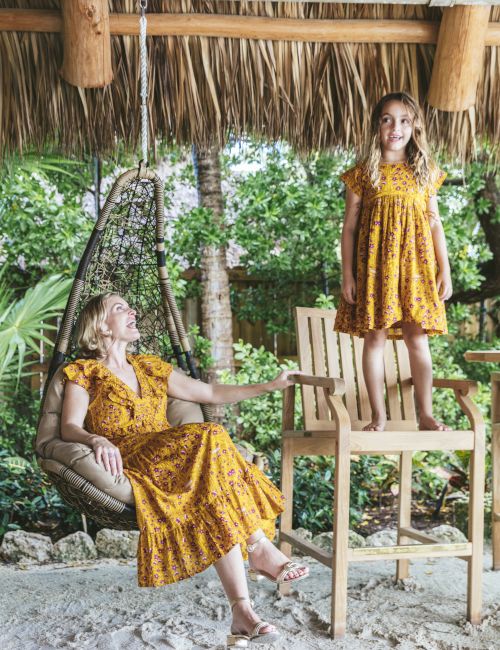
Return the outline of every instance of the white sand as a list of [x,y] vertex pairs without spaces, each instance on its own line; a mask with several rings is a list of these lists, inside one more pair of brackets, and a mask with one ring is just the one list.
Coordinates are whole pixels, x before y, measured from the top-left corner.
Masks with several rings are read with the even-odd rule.
[[[152,648],[185,650],[225,648],[225,638],[229,624],[229,608],[213,568],[189,580],[163,588],[149,589],[136,587],[135,562],[102,561],[73,565],[44,565],[23,570],[12,565],[0,565],[0,650],[45,650],[51,648],[93,648],[105,650],[136,650]],[[412,564],[412,576],[404,588],[394,586],[391,581],[394,562],[359,563],[351,565],[349,575],[348,628],[345,640],[334,641],[328,636],[331,572],[313,560],[307,560],[311,567],[311,577],[297,585],[298,589],[292,596],[281,598],[267,580],[251,588],[259,614],[280,627],[284,637],[273,647],[282,650],[377,649],[424,650],[498,650],[500,646],[500,572],[491,572],[491,555],[486,552],[484,566],[484,622],[475,629],[465,621],[466,562],[456,559],[423,560]],[[272,646],[251,644],[253,648],[268,648]]]

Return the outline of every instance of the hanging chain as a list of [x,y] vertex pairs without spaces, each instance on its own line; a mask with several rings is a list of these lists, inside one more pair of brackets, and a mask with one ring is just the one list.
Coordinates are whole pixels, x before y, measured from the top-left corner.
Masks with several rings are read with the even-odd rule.
[[147,21],[146,16],[147,0],[139,0],[140,12],[140,53],[141,97],[141,132],[142,160],[143,164],[147,164],[148,158],[148,120],[147,97],[148,93],[147,64],[147,54],[146,39]]

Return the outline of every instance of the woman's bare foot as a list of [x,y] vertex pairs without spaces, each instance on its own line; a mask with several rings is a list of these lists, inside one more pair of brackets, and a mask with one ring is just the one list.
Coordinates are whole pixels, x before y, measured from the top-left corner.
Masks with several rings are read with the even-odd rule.
[[430,416],[420,416],[419,421],[419,430],[451,431],[451,427],[441,422],[437,421],[434,417]]
[[[248,559],[250,568],[276,578],[282,570],[284,565],[291,560],[281,552],[267,537],[263,536],[259,539],[259,543],[255,543],[253,551],[249,552]],[[285,582],[295,579],[301,576],[307,576],[309,573],[309,568],[305,566],[299,566],[298,568],[289,570],[285,577]]]
[[[254,611],[249,600],[240,600],[235,603],[232,610],[232,619],[231,630],[232,634],[240,634],[249,635],[252,631],[257,623],[262,621]],[[259,634],[266,634],[270,632],[276,631],[275,626],[269,624],[259,630]]]

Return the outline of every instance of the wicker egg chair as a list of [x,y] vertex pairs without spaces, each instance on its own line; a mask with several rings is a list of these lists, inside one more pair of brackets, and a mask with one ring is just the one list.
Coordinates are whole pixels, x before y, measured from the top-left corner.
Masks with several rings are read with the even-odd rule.
[[[133,529],[137,527],[134,500],[130,481],[125,477],[114,477],[96,462],[92,449],[84,444],[63,441],[60,436],[60,417],[64,393],[62,369],[67,362],[73,360],[77,354],[73,337],[74,325],[82,307],[91,296],[106,291],[115,291],[124,297],[138,312],[141,340],[135,344],[134,352],[148,352],[177,362],[176,371],[199,377],[167,274],[164,240],[164,216],[163,183],[153,171],[142,165],[137,169],[125,172],[114,183],[80,262],[59,330],[44,392],[35,446],[38,462],[66,502],[104,527],[120,529]],[[210,410],[205,406],[168,398],[167,417],[172,425],[212,420]],[[238,447],[246,459],[262,465],[262,458]]]

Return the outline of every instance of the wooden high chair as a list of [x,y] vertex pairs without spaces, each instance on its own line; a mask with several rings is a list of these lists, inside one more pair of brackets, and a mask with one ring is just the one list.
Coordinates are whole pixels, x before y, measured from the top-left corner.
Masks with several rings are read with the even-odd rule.
[[[418,431],[412,381],[407,350],[403,341],[387,341],[384,356],[386,396],[388,420],[385,432],[362,431],[362,427],[369,423],[371,414],[367,391],[362,372],[363,339],[333,332],[336,311],[296,307],[296,324],[300,369],[309,374],[295,378],[301,386],[304,430],[294,430],[294,386],[285,390],[283,406],[282,468],[281,485],[286,501],[286,509],[281,516],[280,533],[280,548],[289,556],[292,545],[332,569],[331,633],[335,639],[345,635],[347,599],[347,571],[349,562],[377,560],[397,560],[396,580],[409,576],[409,560],[430,557],[456,556],[468,562],[467,619],[475,625],[481,621],[481,593],[483,534],[484,454],[484,423],[478,408],[470,398],[477,390],[477,382],[454,379],[434,379],[434,387],[453,389],[459,405],[470,421],[471,431]],[[412,452],[433,450],[470,450],[470,499],[467,543],[443,543],[411,526]],[[399,455],[400,479],[397,545],[389,547],[348,548],[350,471],[350,455]],[[299,455],[335,455],[333,519],[333,553],[328,552],[296,536],[292,529],[293,491],[293,459]],[[286,594],[289,586],[284,585],[279,589]]]

